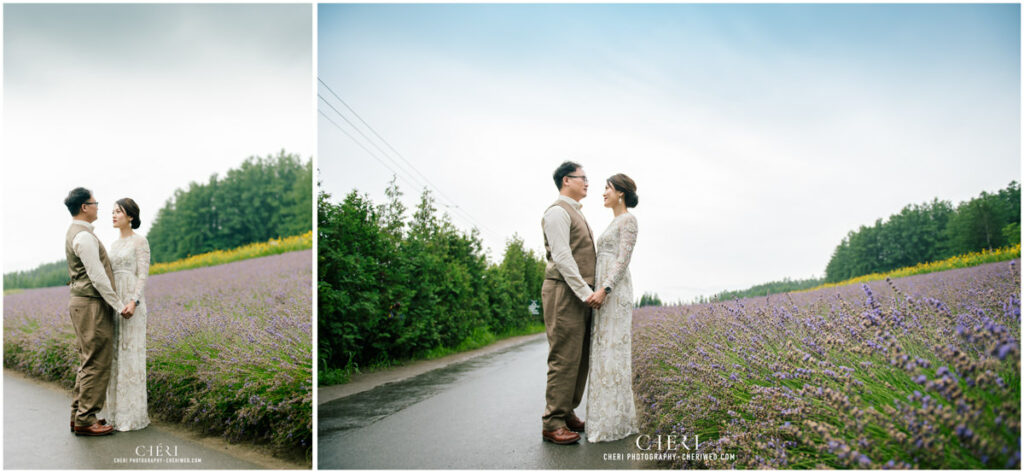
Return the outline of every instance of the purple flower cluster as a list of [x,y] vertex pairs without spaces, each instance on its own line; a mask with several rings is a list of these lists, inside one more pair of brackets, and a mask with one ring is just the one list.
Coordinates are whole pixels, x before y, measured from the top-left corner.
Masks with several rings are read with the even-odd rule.
[[735,454],[735,461],[714,464],[682,459],[665,466],[680,468],[837,468],[886,469],[931,468],[1020,468],[1020,281],[1019,264],[1004,262],[865,284],[725,302],[671,307],[644,307],[633,312],[634,388],[643,432],[650,433],[682,428],[700,432],[701,453]]
[[[232,440],[246,440],[269,443],[284,454],[310,456],[312,445],[312,316],[312,251],[304,250],[209,267],[150,276],[146,288],[147,322],[147,366],[150,412],[173,421],[189,424]],[[67,312],[68,294],[67,287],[54,287],[9,294],[4,297],[4,364],[28,374],[71,386],[78,363],[74,331]]]

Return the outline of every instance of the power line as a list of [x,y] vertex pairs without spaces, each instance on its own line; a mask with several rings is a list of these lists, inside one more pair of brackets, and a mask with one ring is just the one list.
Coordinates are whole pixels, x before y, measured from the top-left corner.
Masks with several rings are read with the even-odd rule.
[[438,193],[454,203],[454,200],[442,193],[438,187],[434,184],[413,165],[385,139],[371,126],[348,104],[326,84],[323,80],[318,77],[318,81],[339,101],[382,142],[403,161],[407,164],[432,187],[438,191]]
[[[318,81],[362,123],[382,142],[411,168],[440,195],[453,204],[454,208],[464,213],[463,214],[477,225],[483,227],[467,212],[463,209],[449,196],[443,193],[438,186],[434,184],[385,139],[370,125],[349,105],[322,80],[318,76]],[[441,203],[449,208],[453,207]],[[340,114],[335,108],[334,110]]]
[[[339,101],[368,129],[396,155],[401,159],[428,184],[421,187],[430,187],[439,195],[453,204],[449,205],[442,202],[436,202],[453,211],[457,211],[474,226],[486,231],[496,237],[500,239],[496,232],[481,224],[471,215],[457,204],[454,199],[445,194],[399,152],[371,126],[350,106],[322,80],[318,76],[318,81]],[[318,97],[367,141],[390,161],[403,171],[402,166],[398,163],[386,152],[378,146],[350,120],[336,108],[324,97],[318,93]],[[345,131],[335,122],[328,117],[323,111],[318,109],[319,113],[330,121],[333,125],[345,134],[379,162],[408,183],[408,179],[404,175],[396,172],[388,166],[351,134]],[[421,186],[413,185],[414,189]]]
[[372,157],[396,176],[400,178],[415,189],[417,186],[409,181],[404,175],[400,174],[395,171],[359,141],[335,122],[321,110],[318,109],[318,113],[334,126],[340,131],[351,139]]
[[[370,138],[336,108],[324,97],[318,93],[318,98],[326,104],[339,116],[355,130],[361,136],[397,167],[401,170],[405,171],[398,162],[397,162],[383,150]],[[424,184],[419,184],[419,180],[413,188],[428,187]],[[349,138],[356,139],[350,135],[349,135]],[[415,177],[410,175],[410,177]]]

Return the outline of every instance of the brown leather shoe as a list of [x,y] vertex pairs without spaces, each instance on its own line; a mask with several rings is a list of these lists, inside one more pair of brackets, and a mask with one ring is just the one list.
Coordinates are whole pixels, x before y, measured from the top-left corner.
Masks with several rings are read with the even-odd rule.
[[76,436],[100,436],[112,434],[114,430],[113,426],[107,425],[101,425],[99,421],[87,427],[77,426],[74,428]]
[[[75,431],[75,427],[73,419],[71,422],[70,420],[70,432],[74,433]],[[97,423],[101,425],[107,425],[107,421],[104,419],[98,419]]]
[[570,417],[566,418],[566,424],[568,429],[574,432],[581,433],[585,431],[585,422],[580,419],[574,415]]
[[565,427],[561,427],[553,431],[542,431],[542,439],[557,444],[562,445],[575,443],[580,439],[580,435],[571,431]]

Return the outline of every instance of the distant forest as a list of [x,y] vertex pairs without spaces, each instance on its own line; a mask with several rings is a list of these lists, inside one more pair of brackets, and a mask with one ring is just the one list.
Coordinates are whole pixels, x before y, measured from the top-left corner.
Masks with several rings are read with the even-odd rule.
[[69,282],[68,268],[65,260],[61,260],[56,262],[43,264],[31,270],[13,272],[4,274],[3,279],[3,286],[4,290],[55,286],[65,285]]
[[169,262],[193,255],[216,250],[234,248],[245,244],[301,234],[311,230],[313,206],[312,195],[312,161],[308,160],[303,163],[299,157],[282,151],[276,156],[250,157],[238,168],[229,170],[226,176],[220,178],[214,173],[206,183],[191,182],[187,189],[178,189],[159,211],[147,236],[154,262]]
[[901,211],[885,220],[878,218],[872,226],[862,226],[856,231],[851,231],[836,248],[826,268],[826,277],[800,280],[785,279],[757,285],[744,290],[724,291],[709,297],[699,297],[694,301],[699,303],[739,299],[809,289],[825,283],[834,283],[868,274],[885,272],[922,263],[942,260],[957,255],[1020,244],[1020,203],[1021,199],[1019,182],[1011,181],[1006,188],[993,193],[983,192],[977,197],[954,207],[951,202],[934,199],[930,202],[906,205]]
[[955,207],[949,202],[936,199],[929,203],[905,206],[900,213],[892,215],[885,221],[878,219],[873,226],[862,226],[856,231],[850,231],[835,250],[826,268],[825,283],[837,282],[867,274],[884,272],[917,264],[945,259],[956,255],[1005,247],[1020,243],[1021,198],[1019,182],[1011,181],[1007,187],[995,193],[982,192],[979,196]]
[[[225,250],[256,242],[296,235],[311,231],[313,206],[312,195],[312,161],[281,151],[277,156],[250,157],[237,168],[229,170],[222,179],[213,174],[206,183],[191,182],[186,189],[178,189],[159,211],[147,235],[154,262],[170,262],[189,256],[216,250]],[[68,281],[67,264],[63,260],[41,265],[35,269],[3,274],[4,290],[65,285]]]
[[803,280],[793,280],[785,277],[783,280],[760,284],[744,290],[730,291],[724,291],[714,295],[710,298],[699,298],[695,301],[699,303],[722,301],[774,294],[789,292],[806,289],[818,286],[824,283],[824,278],[811,278]]

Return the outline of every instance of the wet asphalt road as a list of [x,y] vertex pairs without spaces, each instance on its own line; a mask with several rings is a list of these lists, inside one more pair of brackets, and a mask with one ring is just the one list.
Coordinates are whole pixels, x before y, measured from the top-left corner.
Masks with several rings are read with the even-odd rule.
[[[619,469],[656,468],[654,462],[626,461],[626,454],[638,452],[634,444],[635,436],[614,442],[592,444],[583,439],[577,444],[563,446],[541,441],[541,418],[545,405],[547,340],[541,339],[423,374],[403,381],[383,385],[368,391],[319,405],[318,430],[318,468],[323,469]],[[585,399],[576,412],[582,419],[585,415]]]
[[70,390],[63,392],[55,387],[29,379],[18,373],[4,370],[3,382],[4,402],[4,434],[3,469],[264,469],[259,465],[239,459],[191,440],[182,438],[153,425],[138,431],[122,432],[100,437],[78,437],[69,432]]

